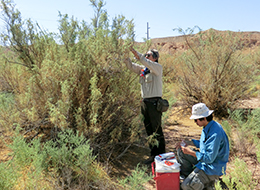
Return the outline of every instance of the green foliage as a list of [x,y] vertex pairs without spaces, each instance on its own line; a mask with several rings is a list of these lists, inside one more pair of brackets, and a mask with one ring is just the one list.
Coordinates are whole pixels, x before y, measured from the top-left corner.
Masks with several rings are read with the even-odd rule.
[[35,140],[28,144],[25,138],[17,133],[12,139],[12,143],[7,145],[11,151],[10,155],[12,159],[6,162],[2,163],[1,162],[0,173],[4,175],[3,179],[3,182],[0,180],[1,185],[5,185],[5,188],[14,189],[34,189],[35,187],[44,189],[52,186],[48,182],[44,181],[44,177],[42,164],[45,162],[45,158],[41,156],[42,151],[41,144],[39,139]]
[[13,168],[9,166],[5,163],[0,163],[0,189],[4,189],[9,190],[13,189],[13,188],[15,185],[17,181],[20,176],[19,175]]
[[123,187],[126,189],[145,189],[143,185],[151,179],[151,176],[146,173],[147,167],[137,165],[132,174],[124,179],[120,179],[118,184],[116,184],[110,179],[105,170],[101,165],[97,164],[88,140],[82,135],[75,133],[71,130],[59,131],[56,138],[41,145],[40,139],[35,139],[27,143],[23,136],[18,134],[12,138],[13,142],[7,146],[11,149],[12,159],[7,162],[0,164],[0,189],[49,189],[89,189],[93,188],[98,189],[119,189]]
[[[259,119],[260,109],[258,109],[251,111],[241,109],[235,110],[237,111],[230,112],[230,124],[232,121],[232,126],[226,121],[222,122],[222,125],[226,132],[229,138],[231,144],[230,148],[231,152],[234,156],[248,156],[254,158],[256,154],[259,163],[260,149],[259,142],[259,133],[260,135],[259,126]],[[223,182],[227,185],[228,189],[255,189],[257,183],[253,176],[252,172],[248,168],[247,164],[241,159],[237,158],[230,162],[229,167],[229,171],[228,175],[223,176]],[[219,182],[215,189],[222,189]]]
[[239,150],[240,153],[245,153],[252,154],[253,149],[256,147],[256,151],[255,153],[257,156],[258,161],[260,161],[260,156],[259,137],[260,131],[259,126],[260,122],[259,118],[260,114],[260,109],[256,109],[252,111],[250,111],[237,110],[233,112],[232,111],[231,117],[234,122],[235,129],[233,130],[237,132],[237,135],[236,142],[236,146],[235,148]]
[[146,138],[147,140],[147,144],[148,142],[151,146],[155,146],[159,147],[159,140],[158,142],[157,137],[159,136],[155,131],[154,133]]
[[90,117],[91,118],[90,121],[91,125],[93,125],[94,130],[96,129],[97,131],[97,128],[95,128],[95,124],[97,123],[98,114],[98,110],[101,108],[98,106],[102,105],[100,103],[102,100],[102,95],[99,89],[98,87],[97,89],[97,85],[98,79],[96,73],[95,73],[93,77],[92,77],[90,81],[91,87],[90,86],[91,90],[90,104],[92,107],[92,111]]
[[256,80],[252,86],[251,85],[251,89],[254,93],[251,95],[257,97],[259,95],[260,81],[259,73],[260,65],[260,49],[258,45],[254,50],[249,52],[247,50],[246,53],[248,56],[248,61],[246,62],[250,62],[254,65],[255,65]]
[[60,12],[59,15],[60,18],[59,23],[60,23],[59,30],[61,38],[61,40],[63,43],[67,51],[69,52],[70,48],[70,46],[76,43],[77,38],[79,30],[78,22],[72,17],[70,21],[69,22],[69,18],[67,14],[63,15]]
[[234,144],[232,136],[232,127],[228,122],[227,120],[226,120],[221,123],[221,124],[227,135],[229,140],[229,145],[231,152],[232,152]]
[[[7,93],[5,92],[0,94],[0,129],[3,130],[9,129],[8,128],[8,124],[11,125],[12,125],[11,119],[12,119],[16,118],[14,108],[14,98],[13,94]],[[8,118],[9,123],[7,123],[6,116],[9,116],[9,120]]]
[[0,163],[0,175],[3,176],[0,180],[0,187],[4,187],[7,189],[12,189],[16,186],[20,186],[28,189],[35,189],[33,188],[42,189],[57,189],[59,185],[64,189],[87,189],[91,186],[101,189],[107,189],[112,188],[116,189],[112,181],[111,181],[102,167],[96,163],[92,150],[89,143],[83,135],[79,135],[79,132],[75,133],[71,130],[60,131],[55,139],[43,144],[40,143],[40,139],[35,139],[27,143],[24,137],[18,134],[13,138],[13,143],[7,146],[13,151],[11,152],[12,159],[5,163]]
[[147,167],[143,166],[141,168],[138,164],[137,166],[130,176],[128,176],[125,178],[120,180],[119,183],[120,184],[122,185],[123,189],[132,190],[144,190],[146,189],[143,185],[146,183],[150,180],[151,180],[152,176],[146,173]]
[[55,140],[47,142],[44,146],[44,150],[41,154],[45,161],[43,164],[45,170],[49,172],[51,170],[58,174],[57,179],[61,183],[63,188],[74,188],[75,185],[78,184],[83,187],[85,186],[84,184],[95,182],[97,181],[99,176],[98,171],[98,165],[94,163],[95,158],[96,157],[92,155],[92,151],[88,142],[83,135],[79,135],[78,132],[75,135],[72,130],[65,130],[67,131],[60,132]]
[[[96,12],[92,25],[88,25],[83,20],[80,24],[75,18],[59,13],[59,35],[45,32],[40,29],[37,24],[33,24],[30,20],[23,21],[20,12],[14,8],[12,2],[1,0],[4,10],[4,18],[7,24],[5,33],[2,33],[2,40],[12,54],[4,54],[0,64],[5,69],[0,71],[0,75],[11,88],[14,98],[13,117],[5,113],[1,119],[8,124],[7,128],[12,129],[14,120],[28,134],[32,134],[29,138],[37,134],[43,133],[46,141],[53,138],[57,135],[57,129],[72,129],[77,130],[90,140],[92,146],[98,154],[100,160],[108,161],[115,158],[120,154],[133,142],[138,140],[138,133],[140,129],[140,124],[137,119],[140,112],[138,108],[140,93],[136,77],[130,73],[122,62],[129,53],[129,46],[133,44],[134,34],[134,26],[133,21],[126,20],[122,15],[112,19],[112,23],[110,27],[107,13],[104,9],[105,2],[101,1],[90,1]],[[112,155],[108,159],[107,155]]]
[[[229,175],[230,176],[224,175],[223,177],[223,181],[227,186],[229,190],[237,189],[242,190],[246,190],[250,189],[251,190],[255,189],[257,183],[256,182],[252,177],[252,173],[248,170],[246,163],[244,161],[237,158],[236,158],[234,162],[235,167],[232,169]],[[222,189],[218,187],[217,189]]]
[[180,88],[178,92],[186,106],[189,107],[194,104],[200,102],[206,103],[211,109],[215,110],[215,115],[220,116],[227,116],[229,109],[234,110],[233,103],[237,100],[245,97],[250,93],[248,90],[254,79],[254,69],[253,64],[249,64],[245,61],[245,57],[241,55],[240,51],[242,48],[242,43],[239,37],[231,34],[232,33],[218,33],[212,29],[206,32],[200,32],[196,35],[186,35],[186,44],[190,48],[181,55],[177,60],[176,72],[179,86]]
[[260,109],[258,108],[256,109],[251,111],[244,110],[246,111],[241,110],[237,110],[233,112],[232,113],[231,118],[236,121],[236,123],[243,132],[243,133],[247,131],[249,132],[248,135],[250,134],[252,139],[252,137],[257,137],[260,133],[259,125],[260,123],[259,117],[260,115]]

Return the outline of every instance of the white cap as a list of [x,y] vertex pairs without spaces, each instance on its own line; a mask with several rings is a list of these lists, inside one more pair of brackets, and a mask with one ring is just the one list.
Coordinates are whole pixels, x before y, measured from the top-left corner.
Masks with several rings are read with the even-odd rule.
[[193,104],[192,111],[192,117],[191,115],[190,119],[198,119],[207,117],[212,114],[214,110],[209,110],[209,108],[203,103],[199,103],[194,105]]

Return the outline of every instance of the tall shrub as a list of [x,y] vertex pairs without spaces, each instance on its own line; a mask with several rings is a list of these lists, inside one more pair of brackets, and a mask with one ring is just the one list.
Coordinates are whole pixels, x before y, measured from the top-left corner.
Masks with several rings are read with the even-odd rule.
[[243,48],[241,39],[236,35],[230,32],[222,33],[211,29],[205,32],[200,32],[195,35],[186,35],[186,45],[188,50],[182,54],[177,61],[178,63],[176,67],[177,71],[176,72],[180,88],[178,92],[185,105],[190,108],[194,104],[200,102],[206,103],[210,109],[214,109],[217,116],[228,116],[228,109],[232,109],[235,101],[246,97],[250,93],[248,90],[254,78],[254,69],[252,65],[246,62],[244,58],[240,53],[241,49]]
[[[70,128],[83,134],[89,139],[94,152],[98,153],[100,159],[105,160],[115,159],[130,145],[138,140],[139,127],[138,118],[139,112],[137,108],[139,93],[137,80],[126,68],[123,61],[134,38],[133,27],[133,22],[120,15],[114,18],[110,27],[107,12],[103,11],[104,2],[91,1],[92,5],[96,8],[95,25],[87,25],[84,21],[80,23],[76,20],[60,13],[59,28],[60,34],[54,34],[43,31],[37,25],[28,20],[23,20],[19,11],[9,1],[1,0],[6,26],[6,32],[2,34],[2,41],[8,51],[12,52],[12,56],[5,54],[1,60],[1,64],[7,69],[12,65],[15,69],[0,73],[1,77],[10,79],[8,83],[12,88],[12,92],[15,96],[15,117],[12,121],[24,129],[24,134],[30,135],[31,139],[41,134],[45,135],[43,140],[55,139],[60,130]],[[1,120],[11,122],[8,115],[2,115]],[[10,76],[17,76],[18,79]]]

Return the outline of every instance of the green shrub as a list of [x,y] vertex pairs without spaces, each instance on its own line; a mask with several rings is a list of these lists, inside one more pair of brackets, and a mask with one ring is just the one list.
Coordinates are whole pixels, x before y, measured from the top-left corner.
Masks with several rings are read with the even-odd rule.
[[[1,163],[0,172],[4,176],[2,181],[0,183],[9,185],[5,188],[14,189],[33,189],[37,188],[42,189],[54,189],[50,182],[48,182],[46,177],[43,172],[44,171],[43,164],[45,160],[41,154],[42,152],[42,147],[38,138],[26,144],[26,140],[23,136],[16,133],[17,134],[10,138],[12,139],[12,143],[5,144],[11,149],[10,155],[11,159],[9,161]],[[52,188],[47,188],[51,186]]]
[[18,173],[12,168],[13,167],[9,165],[9,166],[5,163],[0,163],[0,189],[7,190],[12,190],[16,183],[19,177],[20,177]]
[[150,180],[152,179],[152,176],[147,174],[146,171],[147,171],[147,167],[143,166],[141,168],[138,164],[137,166],[130,176],[128,176],[125,178],[120,180],[119,183],[120,184],[122,185],[123,189],[132,190],[145,190],[144,184],[145,184]]
[[7,128],[12,129],[14,122],[21,127],[30,138],[43,134],[45,140],[56,138],[58,130],[70,128],[81,133],[90,140],[90,144],[101,160],[106,161],[114,159],[126,150],[129,144],[139,140],[140,123],[137,119],[140,113],[139,106],[140,91],[136,77],[126,68],[123,61],[129,52],[129,47],[132,43],[134,37],[133,28],[133,21],[126,20],[124,16],[113,18],[111,27],[106,12],[103,8],[104,2],[90,1],[97,12],[92,25],[87,25],[84,21],[80,24],[75,18],[69,19],[68,15],[59,14],[59,35],[46,32],[38,29],[37,25],[28,20],[22,21],[20,12],[8,1],[1,1],[3,7],[4,19],[8,25],[6,33],[2,33],[2,40],[12,54],[5,54],[0,61],[0,65],[6,70],[0,70],[0,75],[4,79],[8,79],[7,84],[11,85],[14,98],[13,117],[8,114],[3,115],[2,121],[7,123]]
[[227,135],[229,140],[230,153],[232,154],[233,153],[234,141],[232,134],[232,127],[228,122],[227,120],[226,120],[221,123],[221,124]]
[[[257,182],[256,184],[256,180],[253,179],[252,174],[248,169],[246,164],[244,161],[237,158],[234,161],[234,168],[232,169],[231,170],[228,176],[226,175],[223,176],[223,181],[227,186],[229,190],[233,190],[237,189],[242,190],[251,190],[255,189]],[[221,189],[220,185],[218,184],[216,189],[218,190]]]
[[78,133],[74,134],[72,130],[67,130],[59,133],[56,139],[47,142],[44,146],[44,150],[42,155],[45,159],[44,166],[46,172],[53,171],[58,175],[55,178],[61,183],[62,188],[77,189],[87,189],[92,186],[94,187],[107,186],[105,187],[112,186],[107,175],[103,169],[95,161],[95,157],[90,147],[89,143],[83,135],[79,135]]
[[42,144],[40,143],[40,139],[35,139],[27,143],[25,138],[21,135],[17,134],[13,139],[13,143],[9,144],[8,146],[11,150],[12,159],[5,163],[1,163],[0,168],[0,172],[4,177],[0,179],[0,186],[12,189],[19,186],[19,189],[60,189],[58,188],[67,189],[89,189],[91,186],[99,189],[116,189],[117,186],[107,174],[104,168],[95,161],[95,157],[90,147],[89,143],[83,135],[76,134],[71,130],[66,130],[58,133],[57,138]]
[[[10,129],[8,128],[13,125],[13,121],[17,118],[17,115],[15,115],[16,111],[15,113],[14,99],[14,95],[10,93],[6,92],[2,92],[1,94],[0,92],[0,131],[6,130]],[[7,116],[9,117],[7,120]]]
[[[258,161],[260,161],[260,154],[259,139],[260,131],[259,126],[260,122],[259,118],[260,114],[260,108],[250,111],[237,110],[233,112],[232,111],[231,118],[233,121],[233,127],[234,125],[233,133],[236,132],[236,138],[234,138],[235,147],[233,148],[237,149],[240,154],[244,153],[251,154],[256,154],[257,156]],[[254,151],[255,147],[257,149]]]

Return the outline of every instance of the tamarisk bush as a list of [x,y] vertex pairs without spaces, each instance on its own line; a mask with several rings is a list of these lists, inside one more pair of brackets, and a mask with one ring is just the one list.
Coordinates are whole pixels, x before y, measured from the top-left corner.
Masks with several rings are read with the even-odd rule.
[[[0,61],[1,68],[0,77],[4,81],[9,93],[14,94],[13,113],[12,117],[6,113],[1,113],[0,117],[1,123],[10,124],[4,127],[10,129],[14,126],[20,126],[29,140],[41,135],[43,136],[42,141],[52,140],[56,138],[59,131],[66,129],[72,129],[84,135],[89,141],[94,153],[98,155],[98,159],[105,161],[115,159],[134,143],[138,141],[139,125],[139,112],[137,99],[140,95],[135,76],[131,75],[123,63],[124,58],[129,54],[128,50],[134,39],[133,22],[120,15],[114,18],[110,26],[107,13],[103,8],[105,4],[103,1],[90,1],[96,13],[91,26],[84,21],[80,22],[75,19],[59,13],[59,34],[49,33],[30,20],[23,20],[21,14],[12,3],[6,0],[2,0],[3,16],[7,28],[1,35],[4,49],[7,53],[3,54]],[[1,86],[1,91],[6,90]]]
[[[206,32],[199,32],[197,35],[186,35],[186,43],[187,49],[176,61],[176,77],[180,88],[178,91],[178,95],[180,95],[180,99],[183,101],[187,108],[196,103],[203,102],[207,104],[210,108],[215,110],[214,114],[222,117],[228,115],[228,109],[234,110],[234,101],[247,97],[250,93],[250,86],[254,80],[254,64],[250,64],[245,61],[245,56],[242,55],[240,50],[243,48],[241,38],[240,40],[239,35],[235,35],[231,33],[217,33],[215,30],[211,29]],[[189,29],[190,33],[192,34],[194,29]],[[179,31],[185,33],[181,28]]]

